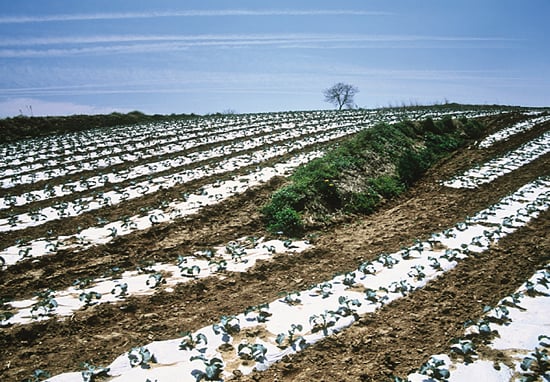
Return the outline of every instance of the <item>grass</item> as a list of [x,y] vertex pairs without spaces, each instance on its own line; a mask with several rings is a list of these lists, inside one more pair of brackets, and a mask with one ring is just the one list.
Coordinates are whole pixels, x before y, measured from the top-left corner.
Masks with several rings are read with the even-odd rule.
[[418,180],[434,163],[463,145],[470,139],[478,138],[483,132],[483,126],[477,122],[463,118],[455,121],[448,117],[438,121],[427,119],[421,122],[404,121],[397,124],[380,124],[360,132],[333,150],[303,166],[299,167],[291,178],[291,183],[275,192],[268,203],[261,209],[267,229],[274,233],[282,233],[289,236],[301,236],[305,232],[304,215],[322,221],[327,221],[327,215],[338,213],[350,214],[365,214],[372,213],[382,200],[396,197]]

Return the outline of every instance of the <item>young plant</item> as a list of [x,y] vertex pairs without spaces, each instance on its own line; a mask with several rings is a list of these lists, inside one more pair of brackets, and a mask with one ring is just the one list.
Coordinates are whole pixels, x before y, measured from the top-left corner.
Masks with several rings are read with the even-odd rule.
[[520,292],[516,293],[513,293],[505,297],[501,302],[504,306],[516,308],[523,311],[527,310],[519,305],[521,299],[525,296]]
[[247,316],[251,314],[255,314],[255,317],[249,318],[246,319],[249,320],[253,321],[255,320],[260,323],[266,322],[268,318],[272,315],[268,310],[269,310],[269,304],[265,303],[259,305],[247,307],[244,313],[246,317]]
[[337,319],[335,316],[334,312],[329,311],[325,311],[325,313],[310,316],[309,321],[312,326],[312,333],[319,332],[317,331],[322,331],[324,336],[328,336],[328,329],[336,324]]
[[467,328],[473,325],[475,328],[472,334],[480,336],[483,340],[490,340],[499,333],[495,330],[492,330],[490,326],[490,322],[483,319],[481,319],[476,322],[471,320],[467,320],[464,324],[464,327]]
[[209,261],[209,265],[211,272],[215,273],[216,272],[222,272],[226,270],[227,268],[227,261],[223,259],[221,259],[218,261],[217,261],[213,259]]
[[380,254],[376,260],[377,261],[381,263],[384,266],[391,269],[396,263],[400,262],[389,254]]
[[87,307],[92,306],[98,303],[97,301],[93,301],[94,299],[97,300],[101,299],[102,295],[100,293],[93,291],[89,291],[91,292],[82,292],[79,296],[79,300],[85,303],[85,307]]
[[44,381],[51,377],[51,374],[47,371],[40,369],[35,369],[32,374],[31,377],[26,378],[21,382],[37,382]]
[[[550,360],[547,349],[540,349],[536,347],[534,352],[530,353],[526,358],[525,356],[520,365],[520,366],[523,371],[520,381],[525,382],[537,381],[542,380],[548,380],[548,376],[550,375]],[[549,338],[546,336],[539,336],[539,342],[542,337]]]
[[435,380],[443,382],[447,381],[450,376],[450,373],[448,369],[444,368],[445,364],[443,360],[438,359],[434,357],[431,357],[430,360],[425,363],[420,367],[419,372],[420,374],[428,376]]
[[[365,299],[373,304],[377,304],[378,302],[382,307],[389,298],[387,294],[388,290],[384,288],[379,288],[379,290],[378,291],[368,288],[365,291]],[[382,292],[384,294],[379,293],[378,292]]]
[[504,305],[500,305],[493,309],[491,306],[485,306],[483,310],[484,314],[491,311],[491,315],[487,316],[488,321],[496,323],[500,325],[507,323],[508,323],[512,320],[509,317],[509,312],[508,308]]
[[438,260],[437,258],[430,256],[429,255],[428,259],[430,262],[430,266],[434,269],[438,271],[441,271],[442,269],[441,265]]
[[411,271],[408,272],[407,275],[412,278],[413,278],[418,281],[419,281],[423,280],[426,276],[426,274],[422,271],[424,270],[424,266],[420,265],[416,265],[416,266],[411,267]]
[[399,292],[400,293],[404,296],[409,292],[413,290],[414,288],[413,286],[409,284],[407,280],[400,280],[399,282],[397,281],[392,282],[388,288],[389,292],[395,293]]
[[358,270],[366,275],[371,274],[373,274],[373,276],[376,272],[376,270],[373,264],[369,261],[365,261],[359,265]]
[[192,278],[197,278],[201,271],[200,267],[197,265],[188,266],[186,265],[179,265],[180,271],[182,276]]
[[287,348],[285,347],[291,346],[295,351],[297,345],[300,349],[304,349],[306,345],[305,339],[299,335],[297,337],[296,333],[302,331],[303,329],[302,325],[296,324],[291,324],[291,328],[286,332],[289,334],[282,333],[278,334],[276,338],[276,342],[278,347],[282,349]]
[[342,283],[347,286],[350,287],[352,287],[355,283],[355,279],[356,275],[355,272],[346,272],[344,275],[344,277]]
[[451,352],[456,354],[462,356],[465,363],[467,364],[473,362],[473,357],[477,356],[477,353],[475,351],[475,347],[474,343],[470,340],[462,340],[456,339],[452,341]]
[[281,294],[285,297],[281,300],[285,303],[292,306],[297,305],[301,303],[301,299],[299,298],[300,294],[300,292],[290,292],[286,293],[284,292]]
[[36,318],[50,315],[54,309],[58,306],[57,302],[54,298],[54,293],[52,289],[49,289],[36,293],[38,300],[31,308],[31,314],[33,318]]
[[76,279],[73,283],[72,285],[75,286],[80,289],[84,289],[88,287],[89,287],[93,280],[89,278],[84,278],[82,279]]
[[332,290],[332,284],[327,282],[323,282],[325,283],[318,284],[316,287],[315,293],[322,296],[322,298],[328,298],[333,293]]
[[155,363],[157,362],[154,355],[150,353],[148,349],[144,347],[134,347],[128,352],[128,356],[131,368],[139,366],[143,369],[148,369],[151,367],[148,363]]
[[123,298],[127,296],[128,294],[127,289],[128,291],[128,284],[126,283],[117,283],[113,288],[111,291],[111,294],[115,295],[116,297]]
[[240,323],[239,319],[235,316],[222,316],[219,324],[214,324],[212,327],[215,334],[222,334],[222,341],[226,342],[226,343],[230,341],[230,336],[236,334],[240,332]]
[[267,352],[267,348],[262,344],[258,344],[240,343],[237,350],[239,358],[247,361],[251,361],[253,360],[257,362],[263,363],[267,360],[265,356]]
[[205,381],[222,381],[223,361],[218,358],[206,359],[203,354],[198,356],[194,356],[190,358],[190,361],[199,360],[203,361],[205,367],[205,371],[196,369],[191,372],[192,376],[195,378],[196,382]]
[[84,366],[85,370],[81,372],[83,382],[94,382],[96,379],[96,377],[107,377],[110,369],[109,368],[101,367],[97,367],[87,363],[83,363],[83,368]]
[[360,307],[361,303],[356,299],[349,299],[344,296],[340,296],[338,300],[339,304],[340,304],[339,308],[334,313],[340,316],[345,317],[353,315],[356,321],[359,317],[355,308],[356,307]]
[[162,284],[166,284],[166,281],[162,275],[163,274],[156,272],[158,273],[154,273],[150,274],[146,282],[146,285],[153,289],[158,287]]
[[460,254],[460,253],[458,250],[454,249],[446,249],[445,252],[445,254],[440,257],[445,259],[450,262],[455,261],[457,261]]
[[[203,333],[198,333],[194,338],[190,331],[185,331],[182,336],[182,340],[179,346],[179,350],[191,350],[195,349],[201,353],[206,352],[207,338]],[[198,347],[201,346],[201,348]]]
[[236,263],[243,262],[245,263],[249,260],[243,260],[242,258],[246,256],[246,249],[238,244],[239,243],[231,242],[230,243],[226,245],[226,252],[231,255],[232,259]]

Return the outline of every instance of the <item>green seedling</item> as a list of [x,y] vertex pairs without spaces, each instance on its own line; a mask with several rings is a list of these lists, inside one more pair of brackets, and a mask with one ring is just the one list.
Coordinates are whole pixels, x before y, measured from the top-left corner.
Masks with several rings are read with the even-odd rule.
[[190,331],[185,331],[182,336],[182,340],[179,346],[179,350],[193,350],[195,349],[203,354],[206,350],[207,338],[204,334],[198,333],[194,338]]
[[157,362],[154,355],[150,353],[148,349],[144,347],[133,347],[128,353],[129,362],[131,367],[140,367],[143,369],[147,369],[151,368],[150,363],[155,363]]

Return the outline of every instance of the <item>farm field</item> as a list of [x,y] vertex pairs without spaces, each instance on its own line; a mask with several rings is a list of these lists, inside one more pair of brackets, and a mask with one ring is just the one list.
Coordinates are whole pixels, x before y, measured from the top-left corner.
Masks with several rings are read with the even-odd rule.
[[[491,380],[548,376],[548,358],[519,365],[537,350],[545,356],[549,346],[547,290],[550,294],[550,153],[550,119],[546,113],[464,107],[460,109],[427,109],[256,114],[200,119],[168,124],[110,128],[16,142],[0,146],[0,266],[0,380],[46,379],[46,370],[53,381],[107,380],[120,381],[150,380],[323,381],[379,381],[402,380],[447,380],[443,367],[460,376],[467,357],[497,365],[502,372]],[[441,118],[445,115],[480,119],[486,127],[483,137],[440,161],[404,193],[383,203],[370,215],[350,215],[298,239],[266,231],[260,209],[298,166],[315,159],[350,136],[377,123]],[[525,343],[503,344],[513,331],[494,333],[498,323],[512,327],[523,318],[530,326]],[[491,337],[470,332],[485,319],[490,324]],[[476,348],[465,355],[451,349],[457,339]],[[440,353],[447,364],[430,367],[429,358]],[[503,306],[514,313],[502,317]]]

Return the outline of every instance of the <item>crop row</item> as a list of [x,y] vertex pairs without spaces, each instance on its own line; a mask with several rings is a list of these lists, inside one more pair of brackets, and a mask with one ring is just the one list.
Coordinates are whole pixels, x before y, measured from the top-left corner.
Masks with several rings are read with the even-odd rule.
[[[427,240],[392,254],[380,254],[376,259],[362,263],[356,270],[339,275],[330,280],[320,283],[305,291],[290,291],[281,299],[257,306],[253,306],[237,316],[223,316],[218,323],[206,327],[177,339],[153,342],[133,349],[117,358],[106,368],[93,369],[114,377],[113,381],[152,380],[186,380],[217,379],[230,376],[236,368],[246,375],[254,368],[261,370],[288,354],[299,351],[309,345],[350,325],[362,314],[374,311],[392,300],[404,296],[442,274],[473,253],[483,252],[502,237],[515,231],[550,206],[550,178],[543,178],[525,185],[516,192],[477,214],[471,219],[457,224],[453,227],[433,235]],[[51,381],[79,381],[82,373],[67,373],[54,377]],[[155,368],[149,368],[155,362]]]
[[525,165],[550,152],[550,132],[546,132],[537,138],[524,144],[518,148],[488,162],[482,165],[473,168],[445,182],[444,186],[455,188],[475,188],[483,184],[489,183],[501,176],[516,170]]
[[41,256],[48,254],[53,254],[62,249],[69,249],[80,250],[95,245],[107,243],[117,237],[129,234],[137,230],[144,230],[156,224],[167,222],[198,212],[202,207],[214,204],[233,195],[241,193],[253,186],[263,183],[276,176],[286,176],[290,170],[322,154],[318,151],[312,151],[308,153],[296,155],[291,159],[273,166],[261,168],[244,175],[238,176],[231,180],[219,181],[202,187],[199,193],[187,195],[186,200],[168,203],[162,208],[151,209],[140,215],[122,217],[121,219],[110,223],[84,229],[73,235],[57,237],[38,238],[33,240],[20,242],[16,245],[7,248],[0,252],[0,265],[8,266],[24,259]]
[[494,145],[495,143],[509,139],[513,135],[527,131],[533,128],[537,125],[550,121],[550,115],[545,115],[519,122],[513,125],[508,128],[500,130],[497,132],[485,138],[479,143],[478,147],[483,149],[488,148]]
[[[398,114],[393,111],[375,111],[351,110],[338,113],[331,111],[296,113],[263,114],[225,117],[217,119],[201,119],[159,124],[153,124],[96,130],[88,132],[67,135],[60,137],[26,141],[0,147],[6,159],[5,163],[0,165],[0,177],[2,188],[10,187],[15,184],[31,182],[43,178],[44,174],[28,174],[24,178],[21,174],[40,169],[51,177],[64,175],[61,166],[70,165],[66,172],[75,173],[89,169],[100,169],[115,163],[122,163],[133,160],[140,150],[142,157],[162,152],[173,143],[204,137],[223,136],[231,132],[254,129],[259,127],[270,128],[294,126],[335,124],[394,122],[404,118],[415,119],[423,115],[438,118],[444,115],[463,115],[472,116],[474,112],[462,111],[450,111],[446,113],[421,113],[414,111]],[[83,161],[81,165],[75,166],[76,161]],[[489,112],[476,112],[486,116]]]
[[485,307],[486,314],[478,320],[465,323],[467,327],[463,338],[453,340],[449,354],[434,355],[415,372],[401,381],[418,382],[425,381],[427,377],[437,381],[457,381],[484,380],[508,382],[513,380],[525,382],[544,380],[548,380],[550,368],[550,359],[548,353],[550,349],[550,342],[548,306],[550,302],[550,263],[545,268],[539,270],[517,290],[499,301],[495,307]]
[[153,294],[160,288],[168,292],[174,292],[172,286],[196,279],[214,276],[224,278],[231,272],[244,272],[254,266],[257,261],[269,259],[276,254],[297,254],[310,247],[306,241],[276,240],[265,241],[261,238],[245,237],[217,248],[198,252],[189,256],[178,256],[174,264],[157,263],[139,267],[133,271],[111,270],[110,275],[95,279],[77,279],[69,289],[59,291],[47,290],[39,292],[35,298],[8,302],[16,311],[0,313],[0,326],[12,324],[26,324],[36,321],[58,316],[67,316],[82,308],[104,303],[119,302],[130,296],[140,296]]
[[[193,137],[176,137],[174,142],[166,142],[153,145],[148,141],[139,144],[148,148],[144,150],[136,147],[136,144],[125,144],[118,147],[119,155],[111,155],[103,157],[93,152],[93,161],[85,162],[80,158],[72,156],[69,160],[71,165],[65,166],[51,166],[46,170],[23,174],[15,173],[0,179],[3,188],[9,188],[21,184],[29,184],[37,181],[50,180],[59,177],[76,174],[85,171],[97,171],[103,168],[130,162],[136,162],[143,163],[145,159],[161,157],[164,153],[173,156],[185,154],[190,150],[197,151],[200,146],[219,144],[237,140],[237,144],[245,138],[251,139],[254,135],[258,139],[265,135],[265,141],[270,141],[270,137],[281,137],[285,134],[295,136],[311,133],[322,130],[329,130],[338,127],[345,127],[359,122],[355,120],[343,122],[334,120],[329,122],[319,121],[315,125],[309,124],[283,124],[276,127],[263,125],[259,126],[235,127],[231,125],[226,126],[212,134],[197,134]],[[159,167],[162,162],[156,163],[149,163],[148,167]]]
[[[283,151],[288,150],[289,145],[293,146],[300,143],[304,145],[313,143],[315,136],[318,142],[324,142],[334,137],[339,138],[345,135],[354,133],[367,127],[365,125],[355,124],[335,124],[337,125],[309,126],[279,131],[244,140],[237,140],[224,144],[218,144],[205,150],[188,152],[189,146],[179,156],[169,159],[143,164],[141,158],[137,165],[122,170],[106,173],[75,181],[70,181],[58,186],[49,185],[41,190],[30,191],[19,195],[10,195],[0,198],[0,209],[23,205],[34,202],[91,190],[109,185],[130,181],[138,178],[149,177],[162,173],[179,170],[182,168],[192,166],[199,167],[201,163],[206,163],[214,159],[223,158],[229,161],[231,156],[257,149],[264,149],[272,150],[276,147]],[[170,176],[163,176],[164,181],[156,179],[155,183],[163,182],[169,183]],[[175,178],[183,176],[180,174],[174,174]]]
[[[193,156],[202,159],[225,158],[213,164],[208,164],[195,169],[191,168],[174,174],[160,176],[111,191],[102,192],[95,196],[81,197],[74,201],[58,203],[52,206],[30,212],[12,216],[0,220],[0,231],[12,231],[40,225],[53,220],[76,216],[86,212],[117,204],[132,199],[156,192],[161,189],[165,189],[209,176],[230,172],[246,166],[257,165],[269,159],[288,154],[295,151],[302,151],[309,146],[331,141],[361,130],[363,126],[350,126],[346,129],[337,128],[327,131],[319,132],[315,135],[308,135],[301,139],[287,139],[286,135],[294,135],[289,131],[278,145],[275,139],[272,145],[267,146],[263,139],[253,140],[244,143],[236,148],[231,146],[221,147],[219,152],[214,153],[210,152],[198,153]],[[262,149],[234,157],[229,156],[233,148],[238,152],[252,150],[255,146]],[[79,182],[80,187],[96,187],[99,182]],[[114,178],[112,182],[110,177],[104,176],[103,183],[114,183],[121,181],[120,177]],[[142,175],[148,169],[140,166],[139,171],[134,172]],[[71,187],[60,187],[61,192],[71,192]],[[190,164],[194,160],[189,160]]]

